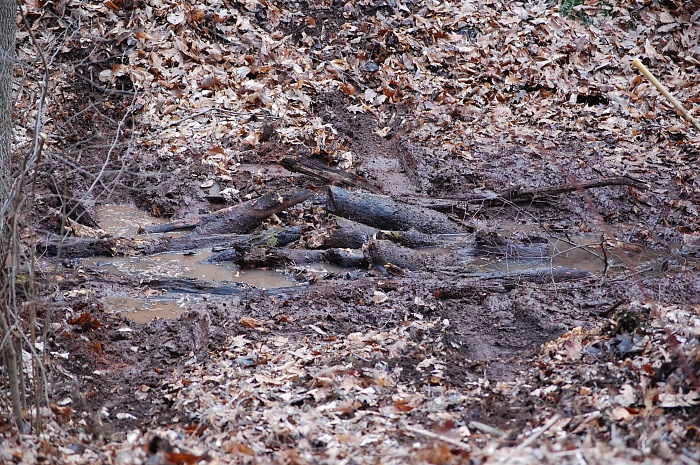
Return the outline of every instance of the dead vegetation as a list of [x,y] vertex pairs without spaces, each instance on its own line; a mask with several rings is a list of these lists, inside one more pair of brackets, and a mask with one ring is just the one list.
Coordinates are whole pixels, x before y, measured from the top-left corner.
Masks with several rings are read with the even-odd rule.
[[[205,228],[237,208],[303,188],[323,193],[328,182],[374,193],[356,194],[332,186],[327,204],[311,201],[274,210],[282,227],[294,228],[311,250],[330,238],[339,221],[325,216],[338,196],[388,195],[410,211],[401,221],[422,221],[418,213],[433,208],[424,223],[441,230],[412,230],[369,242],[367,230],[352,233],[367,245],[361,259],[384,267],[382,275],[366,271],[308,279],[295,290],[266,291],[238,288],[219,298],[211,287],[196,288],[207,297],[178,320],[139,326],[112,315],[100,300],[107,284],[157,292],[163,281],[107,278],[75,261],[58,278],[59,293],[46,303],[56,320],[38,320],[52,331],[47,343],[55,402],[43,436],[21,438],[6,430],[0,458],[13,463],[551,463],[695,463],[699,460],[700,282],[695,261],[699,238],[697,157],[700,137],[630,64],[637,55],[692,112],[700,101],[697,73],[700,68],[700,13],[692,2],[581,3],[563,16],[552,2],[314,1],[209,1],[129,0],[93,2],[25,2],[23,12],[51,60],[45,155],[37,170],[36,228],[56,247],[61,232],[98,237],[59,239],[83,252],[87,241],[117,251],[119,239],[101,236],[90,218],[94,203],[133,202],[156,216],[172,216],[172,225]],[[407,254],[387,240],[427,240],[415,234],[454,233],[492,228],[507,221],[573,243],[581,232],[602,237],[595,251],[605,260],[605,273],[576,275],[576,281],[520,275],[470,276],[457,264],[430,257],[430,266],[400,266],[371,252]],[[37,55],[26,30],[19,32],[20,83],[18,149],[31,145]],[[677,248],[655,275],[635,269],[624,246]],[[275,222],[254,215],[240,240],[259,241]],[[515,247],[494,237],[485,244],[501,258]],[[408,229],[417,225],[387,227],[372,219],[353,218],[380,229]],[[211,247],[221,229],[197,236]],[[157,248],[184,241],[174,238],[148,245]],[[623,274],[607,273],[609,265],[626,269]],[[182,289],[202,284],[178,281]]]

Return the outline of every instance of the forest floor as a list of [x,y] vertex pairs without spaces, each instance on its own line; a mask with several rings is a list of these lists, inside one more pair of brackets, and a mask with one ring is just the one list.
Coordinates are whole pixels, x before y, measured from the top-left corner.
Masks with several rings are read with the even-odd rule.
[[[543,198],[529,204],[478,205],[451,210],[450,217],[465,234],[494,230],[520,238],[535,234],[559,245],[551,254],[583,249],[600,262],[593,269],[578,256],[566,266],[593,271],[578,280],[518,281],[502,287],[458,269],[380,267],[320,272],[298,263],[278,268],[295,285],[271,289],[241,284],[235,291],[179,295],[180,317],[137,324],[115,305],[114,295],[146,300],[163,292],[141,277],[130,279],[84,259],[40,257],[39,331],[46,331],[50,405],[41,436],[15,435],[3,417],[0,463],[115,463],[124,464],[309,463],[519,463],[698,463],[700,456],[700,272],[696,256],[700,245],[700,136],[629,63],[638,56],[694,115],[700,103],[700,14],[697,2],[587,2],[572,9],[552,2],[380,0],[236,1],[113,0],[105,2],[69,0],[58,2],[25,1],[18,43],[17,150],[29,147],[36,117],[48,137],[36,173],[36,197],[26,237],[49,242],[65,231],[74,236],[103,235],[96,211],[102,205],[131,205],[156,219],[186,220],[272,192],[312,189],[316,196],[271,217],[259,229],[301,225],[302,238],[287,248],[314,248],[328,221],[325,183],[316,176],[288,171],[278,163],[285,157],[308,160],[358,176],[371,190],[399,199],[442,199],[456,204],[470,194],[496,199],[498,194],[630,175],[648,187],[608,186]],[[36,104],[46,82],[46,106]],[[508,260],[491,263],[507,273]],[[552,256],[536,266],[557,264]]]

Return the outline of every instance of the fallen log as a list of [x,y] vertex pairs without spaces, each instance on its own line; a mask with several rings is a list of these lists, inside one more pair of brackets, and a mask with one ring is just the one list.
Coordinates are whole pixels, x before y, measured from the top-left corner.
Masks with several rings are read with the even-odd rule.
[[248,249],[233,251],[226,251],[226,255],[218,254],[211,257],[204,262],[207,263],[216,263],[229,262],[237,265],[243,268],[265,268],[283,266],[291,264],[303,264],[316,263],[320,262],[324,251],[320,250],[298,249],[292,249],[284,248],[280,249],[265,247],[252,247]]
[[594,188],[618,185],[629,186],[644,190],[649,189],[649,185],[640,180],[627,176],[615,176],[617,177],[602,178],[592,181],[577,183],[570,183],[546,188],[530,189],[524,189],[520,187],[509,189],[498,194],[466,196],[456,199],[434,199],[414,197],[404,197],[399,200],[409,204],[431,209],[442,212],[457,212],[463,214],[469,213],[476,207],[499,207],[504,205],[530,203],[547,200],[554,196],[562,194]]
[[192,234],[205,235],[231,233],[247,233],[258,227],[269,217],[306,200],[315,194],[307,189],[283,194],[269,193],[255,199],[202,216],[192,222],[174,222],[146,227],[144,233],[159,233],[186,230],[194,230]]
[[327,209],[329,213],[346,218],[380,229],[406,231],[413,228],[421,232],[431,234],[458,233],[465,232],[444,214],[428,209],[395,201],[387,196],[364,193],[354,193],[338,187],[330,186],[328,192]]
[[99,256],[111,257],[120,255],[125,248],[122,244],[123,240],[111,237],[101,238],[87,238],[69,237],[62,240],[51,241],[37,244],[37,251],[41,254],[69,259],[84,258]]
[[320,248],[324,249],[335,248],[345,248],[358,249],[376,234],[380,231],[373,227],[337,216],[330,215],[324,225],[314,231],[305,238],[308,246],[312,248]]
[[157,242],[152,245],[142,246],[139,249],[141,253],[148,254],[163,252],[180,252],[201,249],[210,249],[221,252],[215,256],[221,256],[220,261],[228,261],[224,258],[227,253],[233,253],[238,250],[243,250],[261,246],[274,247],[283,247],[296,241],[301,238],[301,226],[289,226],[272,228],[258,233],[235,235],[228,234],[206,235],[202,236],[192,235],[170,238]]
[[55,240],[37,245],[37,250],[49,256],[60,256],[64,258],[82,258],[102,256],[108,257],[134,255],[149,255],[167,252],[183,252],[201,249],[224,248],[229,249],[247,249],[258,246],[283,247],[301,238],[301,226],[295,226],[269,229],[260,233],[236,235],[228,234],[206,235],[190,235],[178,237],[168,237],[149,240],[107,237],[103,238],[84,238],[68,237],[61,240]]
[[506,292],[526,282],[538,284],[557,283],[587,279],[594,276],[586,270],[561,267],[536,268],[509,272],[468,273],[460,275],[460,279],[453,282],[449,280],[443,280],[443,284],[433,291],[433,295],[440,300],[448,299],[471,298],[485,293],[500,292]]
[[[484,233],[481,239],[477,238],[474,242],[461,245],[445,242],[438,248],[416,250],[396,243],[390,240],[369,240],[363,249],[367,262],[380,267],[384,267],[388,264],[412,271],[426,270],[433,271],[442,271],[450,269],[467,270],[472,266],[468,263],[473,260],[469,257],[486,256],[505,258],[543,260],[548,257],[548,243],[523,244],[507,240],[493,233]],[[395,237],[396,233],[384,234],[384,237]]]
[[453,267],[460,262],[452,256],[443,256],[451,263],[436,263],[435,258],[432,254],[407,248],[386,240],[370,240],[363,248],[365,260],[370,264],[380,267],[384,267],[388,264],[404,269],[412,271],[418,271],[422,270],[435,271],[435,266],[442,267],[446,266]]
[[253,247],[245,250],[232,251],[225,254],[218,254],[208,258],[202,263],[216,263],[229,262],[244,268],[266,268],[293,265],[305,265],[319,263],[329,263],[348,268],[359,268],[367,265],[361,250],[345,249],[330,249],[326,250],[314,249],[299,249],[281,248]]
[[216,281],[211,281],[192,278],[183,278],[160,276],[145,281],[141,281],[138,285],[145,286],[150,288],[174,293],[197,294],[208,294],[223,295],[238,294],[247,289],[251,286],[244,283],[232,282],[225,283]]

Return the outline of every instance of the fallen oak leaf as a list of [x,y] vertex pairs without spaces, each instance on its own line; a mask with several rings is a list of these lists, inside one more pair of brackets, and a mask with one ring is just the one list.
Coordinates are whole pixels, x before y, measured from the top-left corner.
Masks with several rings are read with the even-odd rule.
[[245,328],[260,330],[264,329],[264,322],[260,320],[250,317],[243,317],[239,319],[239,324]]
[[197,463],[206,458],[206,455],[197,455],[186,453],[166,452],[164,455],[166,459],[171,463],[175,465],[193,465]]
[[217,77],[213,75],[209,75],[203,79],[200,83],[200,88],[207,90],[215,90],[223,84],[221,80]]
[[410,399],[399,399],[394,402],[394,407],[397,411],[402,412],[407,412],[412,410],[416,407],[410,405]]
[[245,455],[254,456],[255,454],[254,450],[249,446],[245,444],[237,442],[233,442],[228,444],[224,444],[223,449],[226,453],[230,453],[237,452]]
[[209,425],[196,423],[190,423],[192,424],[185,425],[184,428],[185,431],[188,435],[193,436],[201,437],[204,432],[209,428]]
[[355,95],[356,91],[355,87],[354,86],[350,84],[340,83],[339,86],[340,90],[345,94],[349,96]]
[[93,317],[87,312],[75,318],[68,321],[68,323],[72,325],[81,326],[83,330],[94,330],[98,329],[101,325],[100,321]]

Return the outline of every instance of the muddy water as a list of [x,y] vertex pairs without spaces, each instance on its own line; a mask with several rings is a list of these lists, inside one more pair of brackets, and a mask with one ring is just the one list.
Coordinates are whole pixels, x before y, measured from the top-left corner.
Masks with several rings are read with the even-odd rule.
[[133,321],[141,323],[147,323],[156,318],[175,319],[182,315],[186,309],[185,305],[175,300],[142,299],[131,297],[110,296],[102,298],[102,302],[106,310],[119,313]]
[[[631,244],[622,243],[617,247],[601,246],[599,238],[583,236],[567,240],[552,238],[549,245],[549,256],[545,259],[518,259],[508,258],[486,259],[463,255],[464,262],[487,271],[520,271],[535,267],[551,266],[584,269],[598,276],[633,272],[662,273],[663,264],[673,255],[668,252],[645,249]],[[243,283],[263,289],[281,288],[294,286],[298,283],[284,273],[272,270],[242,270],[231,264],[202,264],[213,252],[201,251],[193,254],[179,254],[167,253],[144,257],[98,257],[84,260],[83,265],[100,268],[112,274],[147,279],[161,277],[188,278],[225,283]],[[104,297],[103,302],[108,311],[122,314],[136,321],[146,322],[156,318],[176,318],[197,301],[197,297],[180,298],[176,295],[157,295],[153,296],[131,295],[112,295]],[[115,236],[134,237],[140,228],[165,221],[150,216],[134,207],[113,205],[97,207],[98,219],[104,231]],[[324,264],[304,268],[311,272],[341,272],[346,270]],[[498,234],[508,237],[523,229],[523,225],[506,225]],[[469,248],[472,237],[467,237],[465,242],[457,247]]]
[[162,276],[181,278],[193,278],[214,281],[239,282],[266,289],[293,286],[297,283],[286,277],[283,273],[267,270],[241,270],[237,267],[226,263],[218,264],[205,264],[201,262],[215,254],[213,252],[202,251],[197,253],[185,255],[181,254],[167,253],[142,257],[96,258],[85,260],[85,265],[98,266],[116,275],[125,275],[147,279]]
[[[201,262],[214,254],[212,252],[202,251],[194,254],[161,254],[144,257],[97,257],[83,260],[83,265],[102,269],[112,274],[146,279],[165,276],[179,278],[192,278],[222,282],[238,282],[265,289],[289,287],[298,284],[283,273],[271,270],[241,270],[231,264],[205,264]],[[105,309],[110,312],[117,313],[139,322],[148,322],[155,318],[177,318],[193,304],[192,300],[186,301],[173,295],[144,296],[140,295],[109,295],[102,299]],[[113,236],[136,237],[140,228],[168,221],[163,219],[155,218],[132,206],[116,205],[104,205],[96,208],[97,217],[102,229]]]
[[138,235],[139,228],[169,222],[164,218],[159,218],[151,216],[135,207],[126,205],[98,205],[95,207],[97,220],[104,231],[109,234],[116,237],[134,237]]
[[543,260],[529,259],[512,259],[507,258],[484,261],[481,264],[485,270],[494,271],[520,271],[530,268],[547,266],[580,269],[586,270],[597,276],[613,276],[628,272],[644,273],[648,275],[663,273],[663,267],[665,262],[674,257],[672,252],[661,250],[653,250],[626,243],[621,243],[616,247],[607,246],[603,249],[598,238],[581,236],[570,241],[554,238],[550,238],[549,249],[549,257]]

